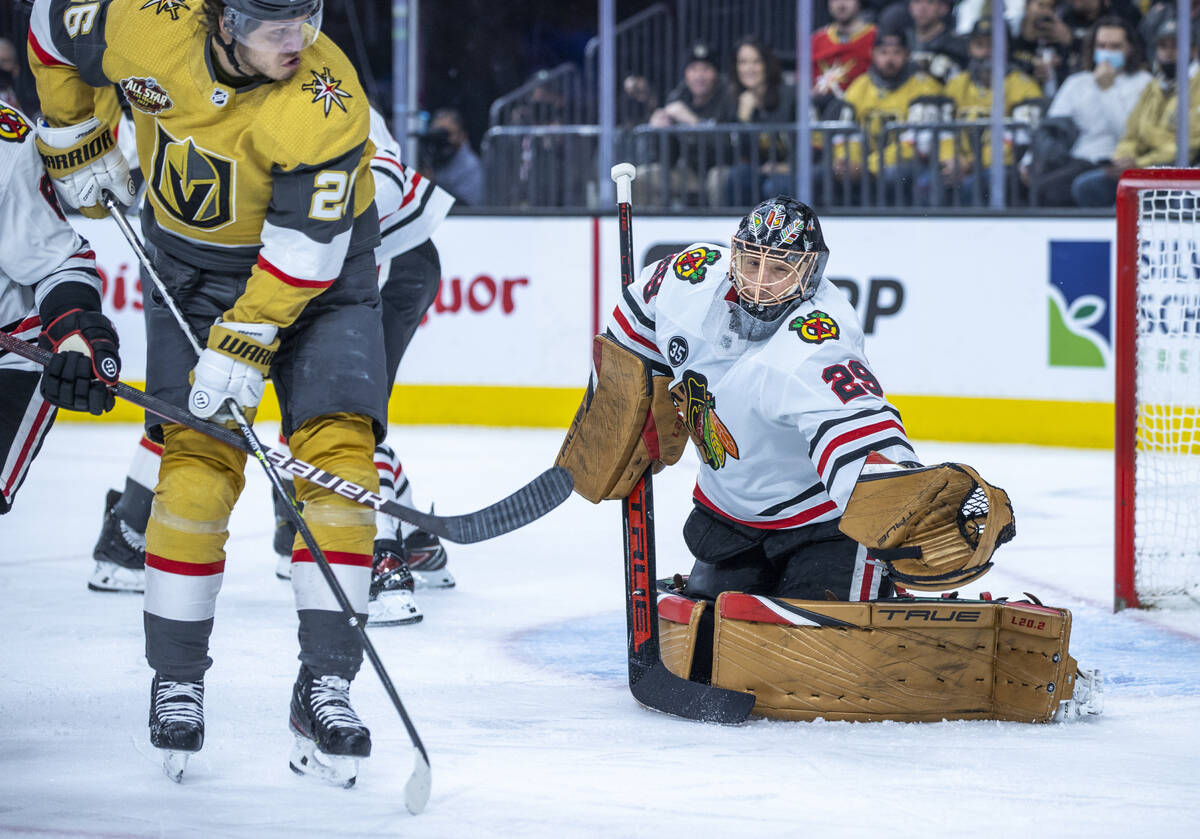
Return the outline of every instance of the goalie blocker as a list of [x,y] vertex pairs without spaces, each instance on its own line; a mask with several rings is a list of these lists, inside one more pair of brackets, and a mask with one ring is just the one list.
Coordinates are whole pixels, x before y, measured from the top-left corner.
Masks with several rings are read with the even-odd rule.
[[[902,598],[865,603],[795,600],[726,592],[714,604],[663,591],[658,602],[661,658],[676,676],[697,678],[711,669],[711,685],[755,695],[754,715],[788,720],[895,721],[911,722],[968,719],[990,719],[1035,723],[1099,714],[1102,709],[1102,684],[1098,670],[1081,670],[1069,653],[1071,612],[1030,602]],[[711,640],[700,628],[711,614]]]

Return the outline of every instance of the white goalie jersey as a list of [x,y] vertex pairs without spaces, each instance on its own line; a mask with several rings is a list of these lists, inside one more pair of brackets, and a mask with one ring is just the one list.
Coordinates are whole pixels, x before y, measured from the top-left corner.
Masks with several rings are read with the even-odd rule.
[[[99,291],[101,286],[92,251],[65,219],[36,149],[32,122],[14,108],[0,100],[0,329],[26,340],[36,337],[42,331],[37,307],[52,289],[65,282],[84,282]],[[36,369],[32,362],[5,354],[0,356],[0,366]]]
[[839,518],[869,452],[877,451],[896,462],[917,460],[897,410],[889,404],[866,359],[862,329],[848,300],[835,285],[822,279],[815,296],[797,306],[772,328],[746,314],[738,305],[729,274],[729,248],[699,242],[648,267],[623,294],[607,325],[608,334],[628,349],[649,360],[657,372],[671,375],[673,397],[703,460],[693,497],[700,503],[734,521],[757,528],[785,529]]

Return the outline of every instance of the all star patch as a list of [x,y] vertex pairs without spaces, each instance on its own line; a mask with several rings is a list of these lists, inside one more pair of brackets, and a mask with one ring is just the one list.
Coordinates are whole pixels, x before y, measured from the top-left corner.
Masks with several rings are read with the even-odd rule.
[[120,85],[130,106],[147,114],[154,115],[172,108],[174,104],[166,90],[152,77],[130,77],[121,80]]
[[16,110],[10,107],[0,105],[0,140],[11,142],[22,142],[30,130],[30,126]]
[[789,330],[795,331],[803,342],[815,344],[820,344],[827,340],[837,340],[840,336],[840,328],[831,316],[819,310],[815,310],[807,314],[796,317],[789,323]]
[[339,88],[341,81],[332,77],[331,72],[328,67],[323,67],[321,73],[311,70],[313,80],[301,86],[301,89],[313,94],[312,102],[323,104],[325,118],[329,115],[332,106],[335,105],[345,113],[347,109],[342,101],[343,98],[351,98],[353,95]]
[[680,366],[686,362],[689,354],[689,348],[687,340],[681,336],[673,336],[668,343],[667,356],[669,363],[674,367]]
[[699,247],[680,253],[675,260],[673,269],[676,277],[694,284],[699,284],[706,278],[707,266],[714,264],[722,257],[720,251],[711,248]]

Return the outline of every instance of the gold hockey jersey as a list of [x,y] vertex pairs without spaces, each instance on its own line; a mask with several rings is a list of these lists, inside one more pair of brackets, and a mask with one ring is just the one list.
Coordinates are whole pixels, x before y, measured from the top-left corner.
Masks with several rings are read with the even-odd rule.
[[[990,87],[983,87],[976,83],[966,71],[956,76],[947,83],[944,93],[954,100],[956,112],[955,119],[959,121],[990,121],[992,93]],[[1043,93],[1037,82],[1026,74],[1015,69],[1009,71],[1004,81],[1004,112],[1006,116],[1020,118],[1021,114],[1013,112],[1023,103],[1042,99]],[[971,139],[967,132],[959,132],[958,151],[960,156],[969,158],[973,155]],[[991,165],[990,131],[982,131],[981,138],[983,168]],[[955,142],[953,136],[943,138],[940,143],[939,159],[948,160],[953,152]],[[1004,163],[1009,166],[1013,163],[1012,138],[1007,132],[1004,141]]]
[[[922,72],[911,72],[903,82],[890,89],[878,85],[872,71],[867,71],[851,84],[845,95],[846,112],[842,118],[857,122],[865,131],[869,148],[868,169],[876,175],[880,170],[880,154],[882,150],[884,168],[893,166],[900,160],[908,160],[915,157],[915,147],[910,138],[911,132],[892,134],[885,139],[885,129],[891,123],[904,123],[909,121],[909,110],[914,101],[922,97],[935,96],[942,92],[942,86],[936,79]],[[862,156],[861,142],[853,141],[848,144],[850,161],[860,163]]]
[[31,17],[29,52],[45,117],[52,125],[72,125],[92,116],[97,102],[93,88],[117,83],[132,107],[140,164],[148,187],[142,225],[148,239],[168,253],[189,263],[219,270],[249,271],[247,290],[225,316],[228,320],[289,325],[308,301],[330,286],[339,273],[346,256],[378,245],[378,222],[370,173],[369,108],[354,67],[324,34],[300,53],[300,66],[291,79],[233,88],[219,81],[198,0],[37,0]]

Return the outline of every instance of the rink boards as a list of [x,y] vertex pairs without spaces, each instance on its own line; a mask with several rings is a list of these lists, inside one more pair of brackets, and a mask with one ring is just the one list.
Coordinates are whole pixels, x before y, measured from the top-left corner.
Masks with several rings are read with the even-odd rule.
[[[831,253],[826,274],[851,297],[866,331],[868,358],[915,438],[1104,447],[1112,445],[1112,317],[1115,224],[1112,220],[856,218],[830,216],[822,225]],[[570,422],[589,371],[591,337],[613,307],[620,286],[616,218],[456,216],[447,219],[434,236],[442,260],[442,287],[404,359],[390,410],[394,423],[564,427]],[[124,380],[136,385],[144,378],[145,346],[135,256],[110,220],[73,219],[93,246],[104,280],[104,306],[120,330]],[[635,256],[640,265],[696,242],[727,243],[737,219],[635,218]],[[124,404],[105,419],[136,422],[140,414]],[[261,416],[278,417],[272,396],[266,395]],[[61,419],[92,418],[62,411]]]

